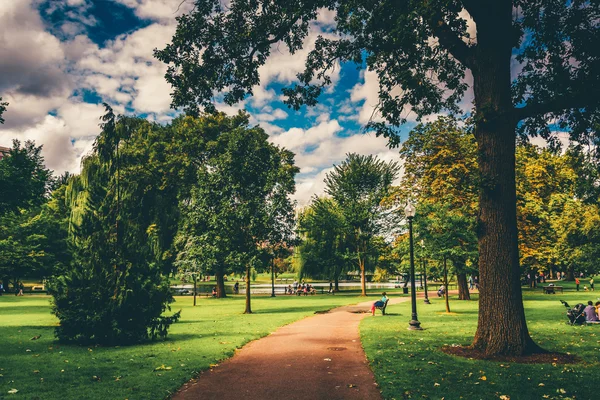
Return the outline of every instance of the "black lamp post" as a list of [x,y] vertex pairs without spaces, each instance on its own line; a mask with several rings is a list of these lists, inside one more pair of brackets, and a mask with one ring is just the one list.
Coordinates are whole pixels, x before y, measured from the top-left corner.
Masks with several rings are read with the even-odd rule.
[[410,272],[412,317],[411,321],[409,321],[409,330],[421,330],[420,323],[418,320],[416,302],[415,274],[414,259],[414,254],[413,233],[412,222],[416,211],[414,206],[409,202],[405,208],[405,214],[408,220],[409,224],[409,233],[410,255]]
[[423,271],[424,291],[424,303],[427,304],[431,304],[429,298],[428,299],[427,284],[426,263],[425,257],[424,254],[424,248],[425,248],[424,244],[424,240],[422,239],[420,243],[422,248],[422,263]]

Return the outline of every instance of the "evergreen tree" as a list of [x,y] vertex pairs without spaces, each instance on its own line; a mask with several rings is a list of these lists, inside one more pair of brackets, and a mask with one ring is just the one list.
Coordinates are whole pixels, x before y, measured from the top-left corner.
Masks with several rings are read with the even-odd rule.
[[166,142],[165,129],[138,118],[116,117],[108,106],[107,113],[103,118],[103,131],[97,139],[92,153],[83,160],[81,174],[69,179],[66,196],[71,209],[70,222],[70,238],[74,251],[74,260],[69,269],[52,281],[51,292],[54,298],[53,310],[60,322],[55,334],[63,341],[90,342],[112,344],[135,343],[146,339],[166,336],[168,327],[179,318],[179,312],[171,316],[162,316],[172,299],[167,277],[173,270],[173,254],[172,243],[177,224],[177,181],[163,181],[160,173],[164,168],[155,157],[155,144]]

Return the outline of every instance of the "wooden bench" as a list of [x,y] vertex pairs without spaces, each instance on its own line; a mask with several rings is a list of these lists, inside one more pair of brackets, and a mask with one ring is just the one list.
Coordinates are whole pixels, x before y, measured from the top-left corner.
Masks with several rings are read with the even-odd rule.
[[389,301],[389,297],[384,303],[382,306],[376,306],[375,309],[380,309],[382,311],[382,315],[385,315],[385,311],[388,303]]
[[560,290],[561,293],[563,293],[563,287],[561,286],[544,286],[542,288],[545,294],[555,294],[557,289]]

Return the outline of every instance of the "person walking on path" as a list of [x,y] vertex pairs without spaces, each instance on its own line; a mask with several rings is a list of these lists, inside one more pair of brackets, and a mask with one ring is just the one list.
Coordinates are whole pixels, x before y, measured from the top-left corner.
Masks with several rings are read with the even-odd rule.
[[576,287],[576,291],[579,291],[580,284],[580,280],[579,278],[575,278]]

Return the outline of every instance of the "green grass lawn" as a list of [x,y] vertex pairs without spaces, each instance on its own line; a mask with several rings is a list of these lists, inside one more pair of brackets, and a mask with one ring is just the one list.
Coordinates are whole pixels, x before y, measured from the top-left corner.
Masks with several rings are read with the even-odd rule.
[[424,398],[453,400],[452,399],[583,399],[588,400],[600,398],[597,385],[600,362],[600,326],[585,326],[573,327],[566,324],[565,308],[558,300],[563,299],[572,305],[598,299],[600,292],[574,292],[574,284],[566,284],[567,293],[546,296],[539,290],[524,290],[527,323],[534,341],[546,349],[555,352],[567,352],[579,356],[584,362],[572,365],[537,364],[533,365],[467,359],[447,355],[440,351],[441,346],[454,344],[469,345],[474,335],[477,324],[477,302],[452,299],[450,303],[452,314],[446,314],[443,299],[433,298],[431,306],[418,301],[418,318],[422,323],[423,331],[410,331],[406,330],[410,316],[410,302],[389,306],[385,317],[369,317],[361,322],[361,335],[363,344],[385,399]]
[[[83,347],[72,345],[59,345],[53,335],[53,326],[58,322],[50,313],[49,296],[0,296],[0,398],[23,399],[163,399],[200,371],[233,355],[235,350],[250,341],[266,335],[281,326],[313,314],[318,310],[324,310],[340,305],[355,303],[362,300],[355,296],[280,296],[275,298],[257,297],[253,299],[253,315],[243,315],[244,298],[240,296],[226,299],[200,298],[198,306],[192,307],[192,297],[178,297],[173,310],[183,309],[181,320],[172,326],[168,340],[127,347]],[[18,389],[18,394],[7,394],[10,389]],[[40,339],[33,341],[29,339],[42,334]]]

